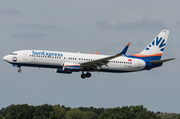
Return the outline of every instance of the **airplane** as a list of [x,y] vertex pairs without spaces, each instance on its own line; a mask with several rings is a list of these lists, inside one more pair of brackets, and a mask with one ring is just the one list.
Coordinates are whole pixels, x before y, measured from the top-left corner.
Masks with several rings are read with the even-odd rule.
[[172,60],[176,58],[165,59],[161,60],[162,55],[168,38],[169,32],[169,30],[164,30],[159,33],[159,34],[143,51],[137,54],[130,55],[126,55],[126,51],[127,51],[130,44],[130,41],[121,52],[114,55],[101,55],[97,53],[93,54],[88,54],[77,52],[79,53],[65,52],[52,51],[38,50],[21,50],[10,53],[10,54],[3,57],[3,60],[13,65],[14,66],[19,68],[18,71],[19,73],[22,72],[21,67],[22,66],[45,68],[55,68],[55,72],[58,73],[70,74],[73,72],[82,72],[81,77],[83,79],[91,77],[91,73],[89,72],[106,72],[117,73],[132,72],[146,70],[150,70],[154,68],[162,66],[163,63]]

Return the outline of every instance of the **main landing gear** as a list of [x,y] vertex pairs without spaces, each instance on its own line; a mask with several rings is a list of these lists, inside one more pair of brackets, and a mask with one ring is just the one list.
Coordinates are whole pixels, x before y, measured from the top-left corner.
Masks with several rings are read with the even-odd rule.
[[87,78],[85,77],[90,78],[91,77],[91,73],[87,72],[85,75],[84,72],[82,72],[81,77],[83,79]]

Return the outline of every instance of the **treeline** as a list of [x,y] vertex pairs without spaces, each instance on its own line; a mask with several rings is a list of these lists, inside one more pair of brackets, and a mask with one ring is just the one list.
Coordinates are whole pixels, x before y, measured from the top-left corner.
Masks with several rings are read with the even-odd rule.
[[141,105],[139,106],[129,106],[131,107],[126,106],[113,108],[104,109],[106,108],[97,108],[91,107],[89,108],[85,107],[73,108],[57,105],[54,106],[46,104],[38,106],[31,106],[27,104],[23,104],[21,105],[11,105],[5,108],[2,108],[0,111],[0,119],[180,119],[180,115],[179,114],[171,113],[165,113],[157,112],[157,113],[148,110]]

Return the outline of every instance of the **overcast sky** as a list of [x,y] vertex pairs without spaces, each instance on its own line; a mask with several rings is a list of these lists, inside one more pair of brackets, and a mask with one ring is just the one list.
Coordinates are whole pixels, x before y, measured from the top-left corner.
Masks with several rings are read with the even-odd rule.
[[[180,0],[175,0],[171,1],[167,0],[148,0],[150,1],[138,0],[134,1],[130,0],[91,0],[87,1],[83,0],[33,0],[29,1],[19,0],[0,0],[0,58],[1,56],[0,67],[0,108],[8,106],[12,104],[22,104],[26,103],[30,105],[41,105],[46,103],[53,105],[59,104],[71,107],[91,107],[89,106],[109,108],[136,105],[144,105],[148,110],[155,111],[180,113],[180,85],[179,59],[180,43],[180,17],[179,13],[180,9]],[[141,52],[160,32],[165,29],[170,30],[169,38],[162,58],[176,58],[176,60],[165,63],[163,66],[149,71],[145,71],[130,73],[93,73],[90,79],[83,80],[80,78],[81,72],[69,75],[65,74],[59,74],[55,73],[54,69],[45,69],[22,67],[22,74],[17,73],[18,68],[14,67],[1,59],[1,58],[13,51],[26,49],[49,50],[75,52],[90,53],[94,54],[97,50],[101,54],[113,55],[122,51],[122,50],[128,42],[131,42],[127,55]]]

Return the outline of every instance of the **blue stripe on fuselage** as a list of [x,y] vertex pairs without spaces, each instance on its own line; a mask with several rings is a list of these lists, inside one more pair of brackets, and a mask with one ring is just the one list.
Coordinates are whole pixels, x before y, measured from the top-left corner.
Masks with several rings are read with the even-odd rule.
[[162,66],[163,63],[154,64],[150,63],[150,61],[154,61],[162,59],[161,58],[161,56],[156,56],[144,57],[140,57],[129,55],[131,56],[125,56],[129,58],[134,58],[143,60],[145,63],[146,64],[143,70],[149,70],[153,68],[155,68],[161,66]]
[[52,65],[45,65],[39,64],[35,64],[21,63],[11,63],[11,64],[19,66],[25,66],[34,67],[38,67],[51,68],[58,68],[62,69],[62,66]]

